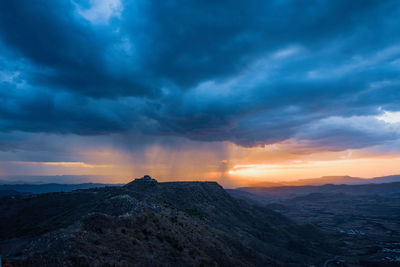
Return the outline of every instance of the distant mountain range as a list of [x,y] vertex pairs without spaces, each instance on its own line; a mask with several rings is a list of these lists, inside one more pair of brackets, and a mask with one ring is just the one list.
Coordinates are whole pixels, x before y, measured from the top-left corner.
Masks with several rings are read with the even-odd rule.
[[10,175],[6,176],[0,176],[0,184],[60,184],[74,184],[95,183],[107,183],[112,177],[104,175],[41,175],[43,176],[37,175]]
[[[9,176],[7,180],[0,180],[0,196],[27,194],[38,194],[54,192],[69,192],[80,189],[85,189],[98,188],[110,186],[120,186],[123,184],[83,183],[76,183],[72,184],[62,183],[46,183],[42,181],[60,180],[63,181],[70,178],[74,181],[81,181],[89,176],[71,176],[16,176],[12,178],[21,180],[11,180]],[[302,179],[294,181],[277,183],[269,182],[252,183],[247,187],[256,188],[269,188],[299,186],[316,186],[330,184],[338,185],[342,184],[349,185],[376,184],[396,182],[400,182],[400,175],[391,175],[393,176],[388,176],[372,178],[370,179],[346,176],[325,176],[318,178],[306,179]],[[24,178],[29,180],[22,180]]]
[[99,188],[109,186],[119,186],[119,184],[109,184],[93,183],[71,184],[62,184],[51,183],[47,184],[0,184],[0,195],[6,195],[29,194],[38,194],[54,192],[70,192],[75,190],[82,189]]
[[284,182],[275,183],[271,182],[266,182],[252,183],[249,187],[269,187],[292,186],[316,185],[335,184],[337,185],[342,184],[352,185],[369,184],[375,184],[396,182],[400,182],[400,175],[392,175],[390,176],[386,176],[371,178],[363,178],[347,176],[325,176],[318,178],[299,179],[299,180]]
[[55,176],[4,176],[0,178],[0,196],[10,195],[31,194],[38,194],[54,192],[70,192],[74,190],[96,188],[110,186],[119,186],[123,184],[96,183],[88,182],[86,181],[107,181],[108,176],[77,175],[59,175]]
[[379,195],[386,196],[400,194],[400,182],[375,183],[352,185],[341,184],[341,185],[328,184],[322,185],[287,186],[265,187],[243,187],[235,189],[227,189],[228,192],[236,197],[247,197],[254,198],[254,196],[262,196],[263,199],[268,201],[283,198],[287,198],[317,193],[321,193],[326,195],[331,194],[363,195]]

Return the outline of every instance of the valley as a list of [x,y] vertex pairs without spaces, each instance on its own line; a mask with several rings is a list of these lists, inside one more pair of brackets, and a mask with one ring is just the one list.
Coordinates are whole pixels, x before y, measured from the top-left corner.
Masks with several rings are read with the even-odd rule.
[[347,264],[357,266],[362,262],[366,266],[376,266],[373,264],[400,264],[400,183],[387,183],[389,184],[359,185],[333,185],[296,187],[264,188],[243,188],[236,190],[230,190],[231,194],[239,198],[257,202],[262,205],[282,214],[299,223],[311,224],[329,233],[339,242],[341,251],[346,252],[339,257]]

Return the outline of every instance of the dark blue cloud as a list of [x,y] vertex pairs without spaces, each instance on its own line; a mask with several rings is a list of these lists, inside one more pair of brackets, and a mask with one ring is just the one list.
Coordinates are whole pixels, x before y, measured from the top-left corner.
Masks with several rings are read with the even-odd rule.
[[[387,129],[375,135],[369,129],[366,135],[361,134],[366,129],[355,129],[342,124],[328,125],[326,118],[345,118],[374,116],[383,110],[399,110],[400,33],[400,7],[396,1],[240,1],[123,1],[118,12],[97,15],[103,21],[94,20],[84,12],[97,12],[90,1],[57,0],[53,1],[4,1],[0,3],[0,103],[0,131],[5,132],[16,131],[87,135],[139,132],[155,136],[175,136],[204,141],[230,141],[246,146],[281,141],[290,138],[315,139],[317,144],[332,142],[339,149],[350,147],[363,147],[398,138],[396,133]],[[329,138],[343,132],[344,139]],[[356,140],[359,145],[339,140]]]
[[[232,75],[240,71],[256,59],[266,53],[291,44],[302,44],[314,49],[321,49],[331,41],[357,33],[359,38],[368,38],[370,43],[362,45],[370,47],[380,46],[381,38],[386,40],[389,36],[380,36],[379,32],[386,22],[372,22],[370,17],[388,15],[395,13],[390,4],[384,5],[376,1],[337,1],[333,2],[325,1],[317,1],[311,5],[308,1],[240,1],[164,1],[160,3],[149,3],[143,4],[143,9],[139,16],[129,16],[131,10],[129,5],[125,10],[122,20],[125,32],[132,42],[139,40],[138,47],[146,56],[147,65],[156,77],[163,77],[183,87],[193,85],[207,79],[214,79]],[[343,52],[349,55],[360,48],[358,43],[348,47]],[[369,35],[374,32],[374,39]]]
[[0,29],[1,39],[15,53],[14,57],[23,58],[36,67],[25,74],[30,83],[44,85],[54,88],[58,88],[96,97],[123,95],[153,95],[157,90],[140,83],[127,75],[112,72],[113,66],[107,64],[105,54],[116,41],[120,38],[108,28],[93,27],[76,13],[76,8],[72,1],[63,1],[43,1],[22,3],[18,1],[4,2],[0,3]]

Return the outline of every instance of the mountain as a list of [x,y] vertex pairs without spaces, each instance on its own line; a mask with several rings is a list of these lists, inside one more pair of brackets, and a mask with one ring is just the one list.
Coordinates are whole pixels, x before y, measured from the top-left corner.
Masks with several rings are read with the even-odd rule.
[[109,181],[112,177],[103,175],[45,175],[41,176],[35,175],[9,175],[7,176],[0,176],[0,184],[49,184],[53,183],[66,184],[77,184],[99,182],[105,182]]
[[390,176],[377,177],[375,178],[369,179],[369,183],[387,183],[396,182],[400,182],[400,175],[392,175]]
[[216,182],[172,182],[160,183],[150,177],[146,176],[121,187],[108,187],[24,196],[3,197],[0,202],[0,253],[5,261],[17,266],[128,266],[132,265],[147,266],[297,266],[321,265],[325,259],[332,257],[335,250],[328,237],[316,228],[309,225],[299,225],[277,212],[233,198]]
[[249,182],[249,187],[277,187],[284,186],[285,184],[285,182],[279,182],[281,183],[275,182],[267,182],[263,181],[265,182]]
[[301,197],[306,196],[311,197],[317,194],[321,196],[321,198],[326,198],[333,195],[345,195],[356,196],[375,195],[387,197],[400,195],[400,182],[393,182],[391,183],[383,183],[379,184],[375,183],[355,185],[347,185],[343,184],[339,185],[327,184],[319,186],[292,186],[270,187],[245,187],[234,189],[228,189],[227,191],[233,196],[240,199],[248,200],[250,199],[257,202],[268,203],[284,199]]
[[55,192],[70,192],[74,190],[81,189],[85,189],[101,187],[112,186],[119,186],[115,184],[105,184],[93,183],[71,184],[59,184],[55,183],[43,184],[26,184],[20,183],[22,184],[0,184],[0,192],[4,192],[8,191],[10,192],[14,191],[20,193],[24,193],[37,194]]
[[[82,175],[80,176],[66,175],[64,176],[11,176],[7,177],[7,180],[0,180],[0,189],[2,195],[7,195],[6,191],[12,195],[14,191],[26,194],[26,193],[35,194],[55,192],[70,192],[74,190],[110,186],[122,186],[122,184],[85,183],[64,184],[60,183],[47,183],[42,181],[63,180],[73,179],[73,181],[81,181],[81,180],[93,178],[93,176],[88,176]],[[380,183],[400,182],[400,175],[394,175],[392,176],[388,176],[372,178],[369,179],[346,176],[325,176],[318,178],[302,179],[294,181],[277,183],[273,182],[254,182],[249,185],[249,187],[274,187],[295,186],[314,185],[337,184],[346,184],[350,185]],[[30,182],[26,182],[28,178]],[[103,178],[103,176],[97,176]]]
[[0,197],[7,196],[13,196],[26,194],[26,193],[15,191],[17,190],[4,190],[0,189]]
[[293,181],[283,181],[278,183],[270,182],[263,182],[251,183],[248,187],[270,187],[293,186],[315,185],[336,184],[338,185],[343,184],[353,185],[368,184],[388,183],[393,182],[400,182],[400,175],[394,175],[390,176],[387,176],[371,178],[362,178],[347,176],[325,176],[318,178],[314,178],[300,179]]
[[305,185],[315,185],[334,184],[353,184],[351,185],[367,183],[372,182],[366,179],[354,177],[346,176],[322,176],[324,177],[309,179],[300,179],[296,181],[282,183],[282,185],[298,186]]

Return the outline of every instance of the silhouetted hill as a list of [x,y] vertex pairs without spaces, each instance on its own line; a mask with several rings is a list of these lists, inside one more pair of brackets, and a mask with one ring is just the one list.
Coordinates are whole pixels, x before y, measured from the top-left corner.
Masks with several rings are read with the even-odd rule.
[[339,185],[342,184],[352,185],[369,184],[389,183],[394,182],[400,182],[400,175],[393,175],[391,176],[387,176],[371,178],[362,178],[347,176],[325,176],[318,178],[313,178],[301,179],[293,181],[284,181],[276,183],[272,182],[263,182],[251,183],[248,187],[271,187],[294,186],[316,185],[335,184]]
[[9,196],[23,195],[27,193],[25,193],[16,191],[17,190],[8,190],[0,189],[0,197]]
[[142,266],[199,266],[203,265],[234,266],[263,266],[267,265],[298,266],[319,264],[332,255],[328,252],[331,248],[324,234],[312,226],[300,226],[284,216],[269,209],[232,198],[220,185],[214,182],[177,182],[159,183],[148,176],[134,181],[122,187],[107,187],[59,193],[51,193],[27,196],[5,197],[0,204],[0,253],[15,266],[85,266],[89,265],[128,266],[135,264]]
[[[400,193],[400,182],[395,182],[391,183],[373,184],[349,185],[338,185],[328,184],[320,186],[292,186],[270,187],[262,188],[264,187],[245,187],[229,190],[230,193],[238,197],[242,196],[246,197],[246,195],[254,198],[254,196],[262,196],[266,200],[277,198],[285,198],[314,193],[342,193],[352,195],[368,195],[372,194],[383,195],[396,194]],[[252,196],[247,194],[251,192]]]
[[371,183],[385,183],[396,182],[400,182],[400,175],[392,175],[390,176],[377,177],[375,178],[369,179]]
[[21,193],[26,193],[37,194],[55,192],[70,192],[74,190],[81,189],[87,189],[100,187],[111,186],[117,186],[114,184],[104,184],[94,183],[72,184],[63,184],[51,183],[49,184],[0,184],[0,191],[7,190],[15,191]]
[[334,184],[352,184],[350,185],[368,183],[372,182],[372,180],[355,177],[347,176],[323,176],[323,177],[311,179],[300,179],[296,181],[283,183],[283,185],[297,186],[306,185],[315,185]]
[[54,183],[61,184],[75,184],[94,183],[94,181],[103,183],[99,181],[109,181],[113,177],[102,175],[10,175],[6,176],[0,176],[0,184],[50,184]]
[[387,183],[396,182],[400,182],[400,175],[395,175],[391,176],[387,176],[371,178],[367,179],[368,178],[362,178],[346,176],[325,176],[320,178],[312,179],[302,179],[292,182],[286,182],[281,184],[286,185],[313,185],[336,184],[346,184],[350,185],[371,184]]

